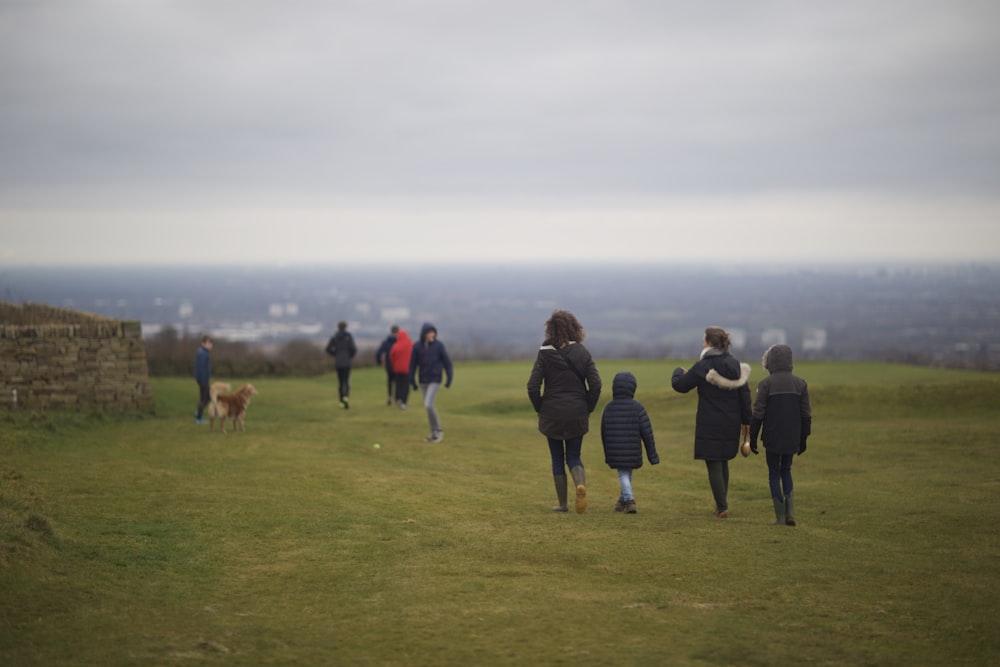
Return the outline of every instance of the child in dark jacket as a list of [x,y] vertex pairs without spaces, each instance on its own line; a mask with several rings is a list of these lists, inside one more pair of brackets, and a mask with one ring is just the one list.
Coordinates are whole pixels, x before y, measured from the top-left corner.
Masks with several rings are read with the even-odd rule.
[[613,399],[606,406],[602,417],[601,434],[606,463],[618,472],[621,493],[614,507],[616,512],[636,513],[636,505],[632,488],[632,472],[643,465],[643,445],[651,465],[657,465],[659,461],[650,420],[644,406],[634,398],[637,387],[637,380],[631,372],[619,372],[614,378],[612,387]]
[[763,356],[762,365],[769,375],[758,384],[750,425],[750,437],[751,451],[757,454],[757,437],[761,436],[765,447],[770,487],[777,524],[795,526],[793,488],[791,469],[794,456],[803,454],[807,446],[807,439],[811,432],[811,408],[806,381],[792,373],[793,363],[791,347],[783,344],[770,346]]

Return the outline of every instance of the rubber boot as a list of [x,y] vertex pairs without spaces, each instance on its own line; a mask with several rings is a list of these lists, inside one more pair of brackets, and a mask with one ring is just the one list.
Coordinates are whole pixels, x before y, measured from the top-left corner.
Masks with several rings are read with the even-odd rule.
[[568,512],[567,497],[567,475],[556,475],[553,477],[559,505],[553,507],[551,511],[558,512]]
[[785,498],[784,506],[785,508],[785,525],[792,526],[796,526],[796,521],[794,517],[794,502],[792,494],[790,492]]
[[776,498],[772,498],[776,520],[774,525],[784,525],[786,520],[785,509],[785,505],[783,499]]
[[726,467],[722,466],[724,462],[717,462],[713,461],[707,463],[708,476],[714,500],[716,505],[715,516],[724,519],[729,518],[727,498],[727,476]]
[[584,512],[587,507],[587,492],[585,484],[585,472],[583,466],[577,466],[571,469],[571,473],[576,487],[576,492],[575,509],[578,514]]

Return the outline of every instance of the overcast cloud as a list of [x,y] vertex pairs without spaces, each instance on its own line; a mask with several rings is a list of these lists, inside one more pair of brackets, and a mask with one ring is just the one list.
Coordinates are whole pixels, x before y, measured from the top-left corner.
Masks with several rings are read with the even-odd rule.
[[584,258],[705,261],[718,254],[717,236],[732,243],[726,253],[749,260],[1000,260],[1000,5],[992,0],[876,0],[840,2],[496,1],[0,0],[0,263],[266,262]]

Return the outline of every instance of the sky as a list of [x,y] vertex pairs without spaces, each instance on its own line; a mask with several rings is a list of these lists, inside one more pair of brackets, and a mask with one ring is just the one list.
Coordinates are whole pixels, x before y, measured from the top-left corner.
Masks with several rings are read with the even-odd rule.
[[633,261],[663,263],[1000,262],[1000,4],[992,0],[868,0],[813,4],[790,0],[683,2],[669,0],[0,0],[0,265],[294,264],[544,262],[581,263]]

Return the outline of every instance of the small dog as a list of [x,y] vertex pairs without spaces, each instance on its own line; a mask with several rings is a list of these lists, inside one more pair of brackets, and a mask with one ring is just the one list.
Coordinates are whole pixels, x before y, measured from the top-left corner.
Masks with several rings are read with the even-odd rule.
[[210,389],[211,400],[208,410],[210,422],[210,432],[214,429],[214,419],[219,418],[222,433],[226,433],[225,427],[227,418],[231,419],[234,431],[245,431],[245,415],[251,396],[257,395],[257,391],[252,384],[244,384],[234,392],[226,394],[218,393],[224,389],[228,390],[230,386],[224,383],[214,383]]

